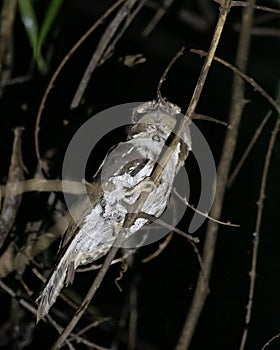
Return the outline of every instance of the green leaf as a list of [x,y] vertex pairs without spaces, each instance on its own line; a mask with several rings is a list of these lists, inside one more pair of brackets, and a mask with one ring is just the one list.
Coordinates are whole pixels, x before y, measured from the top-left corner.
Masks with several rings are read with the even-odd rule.
[[49,6],[45,16],[41,27],[37,45],[36,56],[41,57],[41,50],[45,40],[50,30],[53,23],[56,18],[59,11],[64,0],[52,0]]
[[22,22],[23,22],[33,53],[33,56],[40,69],[43,69],[44,63],[43,58],[36,54],[37,50],[38,40],[38,25],[33,5],[32,0],[18,0],[19,9]]
[[46,14],[43,21],[40,32],[38,42],[38,49],[42,46],[54,21],[56,18],[59,11],[64,0],[52,0],[49,6]]

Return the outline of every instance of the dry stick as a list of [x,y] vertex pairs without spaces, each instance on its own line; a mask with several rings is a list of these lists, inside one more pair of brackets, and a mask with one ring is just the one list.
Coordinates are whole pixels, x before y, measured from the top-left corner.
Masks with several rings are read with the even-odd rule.
[[[273,106],[276,111],[280,114],[280,106],[255,80],[243,72],[243,69],[236,67],[228,62],[216,56],[215,55],[214,60],[222,64],[231,70],[237,75],[247,82],[253,87],[255,91],[257,91]],[[199,50],[191,49],[190,51],[199,55],[202,57],[207,55],[207,53],[201,50]]]
[[100,65],[104,63],[111,55],[117,43],[121,38],[125,32],[126,30],[137,15],[143,6],[146,1],[147,0],[141,0],[138,5],[136,9],[131,13],[129,17],[127,17],[125,23],[118,33],[116,35],[114,39],[106,49],[106,50],[103,55],[98,64]]
[[170,232],[162,243],[160,243],[158,249],[156,251],[140,261],[143,263],[145,263],[149,262],[159,256],[166,247],[167,247],[174,235],[174,231]]
[[230,124],[226,122],[219,120],[215,118],[211,117],[207,115],[195,113],[193,118],[191,119],[196,120],[201,120],[208,121],[218,124],[222,125],[228,128],[232,128]]
[[163,84],[171,68],[178,59],[178,58],[184,54],[185,48],[186,47],[182,47],[174,56],[169,63],[165,69],[159,81],[157,88],[157,98],[160,103],[163,99],[161,93],[162,84]]
[[278,333],[278,334],[274,336],[266,342],[264,346],[263,346],[261,350],[264,350],[271,346],[274,341],[280,338],[280,333]]
[[228,226],[236,227],[240,227],[241,226],[237,224],[233,224],[229,222],[224,222],[213,218],[208,215],[206,211],[206,213],[204,213],[195,208],[194,205],[192,205],[188,202],[186,198],[181,196],[176,189],[175,187],[173,190],[173,191],[180,200],[186,205],[194,211],[201,215],[202,216],[210,220],[211,221],[215,222],[221,225]]
[[65,56],[57,68],[52,77],[46,89],[40,104],[36,119],[34,137],[36,154],[39,164],[41,164],[41,159],[39,143],[39,133],[41,120],[43,111],[45,107],[46,101],[50,92],[54,85],[54,83],[60,73],[67,62],[71,57],[74,53],[81,45],[93,32],[97,27],[103,23],[103,22],[118,6],[126,0],[119,0],[114,4],[95,22],[91,28],[87,30],[85,34],[81,37]]
[[174,0],[164,0],[164,1],[160,6],[154,16],[148,24],[142,33],[143,37],[146,37],[151,34],[151,33],[157,25],[166,12],[172,4],[173,4]]
[[250,2],[244,1],[233,1],[232,3],[232,7],[250,7],[252,9],[258,10],[262,10],[262,11],[271,13],[280,14],[280,10],[274,9],[269,7],[254,5],[250,4]]
[[12,190],[14,196],[22,194],[28,192],[63,192],[73,194],[83,194],[85,191],[84,184],[80,182],[67,180],[63,180],[63,188],[62,185],[62,181],[59,179],[51,180],[34,178],[32,179],[17,182],[15,187],[15,183],[9,183],[6,185],[0,186],[2,193],[4,194]]
[[253,240],[253,247],[252,256],[251,269],[249,273],[250,279],[249,295],[248,297],[247,310],[245,320],[245,327],[243,333],[239,350],[244,350],[246,343],[248,333],[248,329],[251,319],[252,310],[256,279],[257,261],[260,234],[261,232],[261,225],[263,213],[263,208],[265,197],[265,191],[267,182],[268,172],[270,164],[272,153],[275,143],[280,124],[280,119],[278,118],[273,129],[269,143],[264,165],[260,189],[259,196],[257,204],[258,208],[256,222],[255,230]]
[[262,120],[259,126],[256,130],[253,137],[250,142],[243,154],[237,165],[232,173],[229,177],[227,184],[227,187],[230,188],[235,179],[238,174],[244,163],[251,151],[257,140],[262,132],[263,129],[269,118],[272,113],[270,110]]
[[18,181],[21,181],[24,177],[22,157],[21,150],[21,141],[23,129],[22,127],[18,127],[14,129],[14,139],[11,160],[9,168],[7,183],[10,187],[5,193],[4,198],[3,205],[0,216],[0,248],[1,248],[9,233],[14,223],[17,213],[19,207],[21,202],[21,196],[15,196],[14,193],[18,186]]
[[70,105],[70,109],[74,109],[79,105],[87,87],[90,80],[93,72],[99,63],[113,37],[124,20],[124,19],[128,17],[132,8],[137,2],[139,0],[127,0],[120,9],[110,24],[109,24],[101,38],[95,51],[87,67],[85,72],[79,85],[72,101]]
[[159,218],[158,219],[151,215],[143,212],[140,212],[138,215],[139,218],[143,218],[147,220],[153,222],[156,218],[156,222],[162,226],[168,228],[169,230],[179,234],[184,237],[188,239],[193,248],[195,253],[196,253],[199,264],[203,274],[203,269],[202,258],[196,245],[196,243],[199,243],[199,239],[198,237],[194,237],[175,227],[166,223]]
[[130,310],[129,314],[128,337],[128,342],[127,349],[130,350],[136,350],[137,336],[138,312],[138,285],[137,280],[135,277],[133,282],[132,280],[132,283],[129,298]]
[[[226,187],[227,179],[237,139],[238,129],[240,122],[241,116],[245,102],[244,95],[244,81],[239,76],[235,76],[233,82],[232,105],[231,103],[229,122],[234,128],[227,131],[224,146],[222,152],[221,159],[217,171],[217,185],[215,198],[210,215],[218,219],[221,215],[224,196]],[[208,286],[208,282],[211,273],[216,243],[219,224],[209,221],[208,223],[205,241],[203,251],[203,258],[204,276],[200,273],[198,279],[193,300],[189,310],[179,339],[175,350],[184,350],[188,348],[195,330],[206,299],[209,292]],[[253,11],[249,6],[243,10],[242,19],[242,23],[237,53],[236,62],[237,66],[242,70],[246,70],[249,49],[250,37],[250,30],[252,26],[253,18]],[[253,0],[249,3],[254,4]]]

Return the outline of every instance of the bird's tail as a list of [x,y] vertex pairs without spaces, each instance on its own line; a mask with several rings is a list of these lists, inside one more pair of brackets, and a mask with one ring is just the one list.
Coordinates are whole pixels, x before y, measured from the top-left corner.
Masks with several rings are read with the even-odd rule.
[[38,304],[37,317],[37,322],[45,316],[47,315],[50,309],[55,302],[60,292],[64,285],[70,283],[68,276],[74,273],[69,270],[74,270],[74,262],[75,258],[73,255],[73,251],[70,245],[61,258],[51,274],[43,290],[40,295],[36,301],[39,305]]

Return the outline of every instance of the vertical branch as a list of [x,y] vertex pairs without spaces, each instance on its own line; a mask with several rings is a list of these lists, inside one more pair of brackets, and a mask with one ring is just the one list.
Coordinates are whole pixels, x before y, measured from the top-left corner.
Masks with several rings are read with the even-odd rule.
[[161,173],[161,168],[164,168],[168,162],[179,142],[188,122],[193,116],[204,86],[210,67],[214,59],[215,53],[220,40],[221,35],[229,12],[231,7],[232,0],[219,0],[218,2],[221,4],[220,9],[220,13],[215,30],[208,53],[205,60],[197,82],[189,105],[185,115],[179,126],[179,128],[170,145],[162,157],[160,163],[152,173],[151,179],[156,185],[159,180]]
[[[238,76],[234,76],[232,96],[229,118],[229,122],[232,126],[232,129],[227,130],[226,136],[222,153],[217,172],[217,186],[215,198],[210,215],[218,220],[221,215],[227,180],[235,148],[236,144],[241,117],[245,103],[244,92],[244,80]],[[188,349],[190,343],[196,327],[207,296],[209,292],[208,283],[211,273],[218,231],[218,224],[212,221],[209,221],[207,229],[203,253],[203,274],[200,272],[193,300],[188,313],[177,345],[176,350]],[[252,8],[255,4],[255,0],[249,0],[249,6],[243,9],[242,22],[237,52],[236,61],[237,66],[241,71],[246,71],[250,42],[250,33],[252,25],[254,12]]]
[[255,229],[253,241],[253,247],[252,256],[251,269],[249,273],[250,279],[249,295],[248,297],[247,310],[245,320],[245,328],[242,337],[240,346],[240,350],[244,350],[246,344],[248,333],[248,329],[251,319],[252,310],[256,279],[257,261],[259,242],[260,231],[263,211],[263,205],[265,197],[265,190],[267,182],[268,172],[271,159],[272,153],[276,139],[277,134],[279,130],[280,123],[280,119],[278,117],[274,128],[271,135],[265,160],[260,189],[258,202],[257,203],[258,209]]
[[21,139],[23,128],[18,127],[14,129],[14,135],[15,133],[11,160],[9,170],[7,183],[3,205],[0,215],[0,248],[1,248],[13,225],[19,206],[21,202],[21,196],[15,194],[19,181],[23,180],[24,177],[23,172],[23,166],[21,152]]

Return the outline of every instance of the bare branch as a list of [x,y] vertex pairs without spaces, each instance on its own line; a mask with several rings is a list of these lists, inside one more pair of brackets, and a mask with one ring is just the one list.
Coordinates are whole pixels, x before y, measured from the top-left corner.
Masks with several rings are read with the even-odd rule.
[[[280,106],[255,80],[246,74],[244,72],[228,62],[220,58],[215,56],[214,60],[222,64],[232,70],[235,74],[239,76],[251,85],[254,89],[254,90],[259,92],[272,106],[280,115]],[[201,50],[196,50],[192,49],[191,52],[198,54],[201,56],[205,56],[208,54],[207,53]]]
[[251,316],[252,312],[255,287],[256,277],[258,252],[260,235],[261,231],[261,225],[263,213],[263,208],[265,196],[265,192],[267,181],[269,168],[271,160],[272,153],[275,143],[277,135],[279,131],[280,123],[280,119],[278,118],[273,129],[266,154],[264,166],[261,183],[258,201],[257,204],[258,208],[255,229],[253,236],[253,249],[252,254],[251,269],[249,273],[250,279],[249,295],[248,297],[247,310],[245,320],[245,326],[240,345],[240,350],[244,350],[245,348],[248,332],[248,328],[251,320]]
[[14,140],[12,153],[8,176],[7,185],[9,189],[5,191],[3,204],[0,216],[0,248],[1,248],[11,229],[14,223],[15,218],[19,207],[21,202],[21,196],[15,196],[14,192],[16,191],[18,186],[18,182],[24,178],[22,157],[21,150],[21,139],[23,128],[19,127],[14,129]]
[[[219,165],[217,171],[217,185],[215,198],[210,215],[217,218],[221,216],[224,197],[228,175],[230,168],[237,139],[238,130],[245,101],[244,94],[244,81],[239,76],[235,76],[233,83],[232,103],[230,111],[229,122],[232,126],[232,129],[228,129]],[[207,296],[209,292],[208,283],[211,273],[219,225],[213,221],[209,221],[208,223],[203,252],[203,268],[204,274],[200,273],[198,279],[194,297],[186,318],[179,340],[175,350],[186,350],[189,346],[201,313]],[[236,64],[241,70],[245,71],[247,64],[250,40],[250,32],[253,20],[253,11],[250,6],[243,10],[242,19],[242,24],[239,41],[236,59]],[[254,0],[249,0],[250,5],[254,6]],[[230,1],[226,4],[230,7],[232,2]]]
[[229,222],[224,222],[213,218],[209,216],[207,212],[205,213],[202,212],[195,208],[194,205],[189,204],[189,203],[186,198],[181,196],[176,189],[175,187],[173,190],[174,192],[181,201],[193,210],[206,218],[221,225],[236,227],[240,227],[241,226],[237,224],[233,224]]

